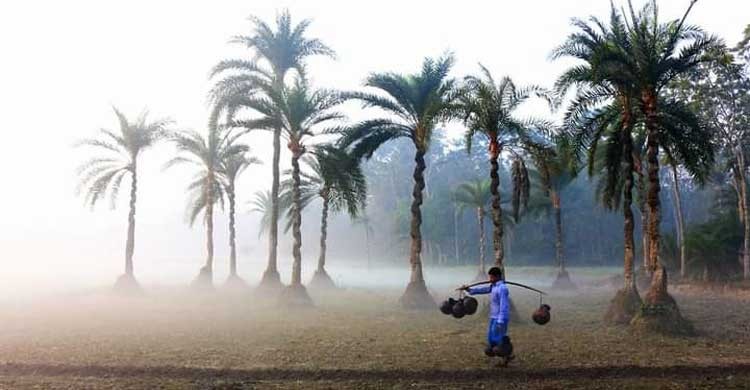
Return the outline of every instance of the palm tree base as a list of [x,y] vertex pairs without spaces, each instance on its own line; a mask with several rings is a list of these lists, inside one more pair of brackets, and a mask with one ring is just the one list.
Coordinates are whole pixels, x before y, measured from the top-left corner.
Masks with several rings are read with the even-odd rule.
[[560,270],[558,273],[556,278],[551,287],[553,289],[558,290],[562,290],[573,291],[577,290],[577,287],[572,281],[567,270]]
[[338,289],[332,279],[324,269],[320,269],[315,272],[309,284],[310,288],[318,290],[333,290]]
[[143,292],[142,288],[135,278],[133,274],[129,273],[125,273],[117,278],[113,288],[117,293],[132,294],[139,294]]
[[430,294],[427,289],[424,281],[413,281],[408,284],[406,289],[399,301],[403,307],[407,309],[426,310],[431,310],[435,309],[436,305],[434,298]]
[[289,307],[310,307],[315,306],[304,285],[298,284],[293,284],[283,288],[281,292],[280,303]]
[[198,276],[192,281],[190,285],[191,289],[198,291],[209,291],[214,289],[213,282],[213,273],[211,268],[205,266],[200,269]]
[[286,286],[280,281],[280,275],[277,270],[271,270],[267,269],[263,274],[261,280],[256,289],[256,292],[262,294],[276,294]]
[[660,265],[653,274],[651,285],[644,299],[644,303],[631,321],[631,328],[637,332],[656,333],[668,335],[677,335],[690,336],[695,335],[695,330],[691,322],[683,317],[675,300],[667,291],[667,271]]
[[230,274],[230,275],[224,284],[223,288],[228,291],[235,292],[243,292],[249,288],[249,285],[241,278],[236,274]]
[[651,334],[655,333],[665,335],[676,336],[693,336],[697,333],[691,322],[682,316],[676,304],[660,304],[656,305],[644,303],[633,318],[630,324],[632,329],[637,333],[646,333]]
[[630,323],[633,318],[637,313],[642,305],[642,301],[636,288],[632,287],[628,287],[617,291],[609,306],[604,318],[605,323],[612,325],[625,325]]

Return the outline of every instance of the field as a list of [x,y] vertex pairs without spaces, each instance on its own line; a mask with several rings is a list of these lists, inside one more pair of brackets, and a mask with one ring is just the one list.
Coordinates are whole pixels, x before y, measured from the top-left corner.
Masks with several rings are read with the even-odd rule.
[[[552,305],[553,321],[541,327],[528,320],[538,301],[538,296],[515,289],[511,291],[523,322],[510,326],[517,357],[509,368],[499,368],[482,353],[486,318],[480,314],[459,320],[435,312],[404,312],[395,304],[399,291],[394,289],[348,289],[323,295],[313,293],[316,307],[291,310],[277,307],[274,299],[222,293],[191,295],[179,290],[156,290],[139,297],[120,297],[99,291],[3,304],[0,308],[0,389],[32,388],[55,389],[111,388],[124,389],[387,388],[718,388],[750,388],[750,301],[745,297],[683,289],[676,296],[685,315],[694,322],[701,335],[689,338],[637,337],[624,328],[604,327],[600,320],[613,291],[604,287],[589,287],[574,295],[554,294],[545,300]],[[445,298],[447,288],[442,288],[433,295]]]

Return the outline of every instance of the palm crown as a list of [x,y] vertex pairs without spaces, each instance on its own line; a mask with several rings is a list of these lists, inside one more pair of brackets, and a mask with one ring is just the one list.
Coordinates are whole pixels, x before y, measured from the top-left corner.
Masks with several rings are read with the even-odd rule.
[[189,165],[197,170],[187,188],[190,199],[187,212],[188,220],[192,226],[199,215],[209,204],[220,203],[222,206],[226,188],[225,179],[222,175],[225,171],[224,163],[240,156],[248,151],[248,146],[236,142],[242,134],[235,132],[230,132],[216,128],[212,128],[206,137],[196,131],[184,131],[173,134],[172,139],[180,154],[167,162],[163,168],[167,169],[175,165]]
[[256,59],[263,59],[267,61],[276,75],[284,76],[288,70],[293,69],[300,73],[304,70],[303,60],[307,57],[315,55],[321,55],[335,57],[335,52],[320,40],[306,38],[305,34],[311,22],[308,18],[293,26],[291,15],[287,9],[277,16],[275,30],[264,21],[256,17],[249,18],[254,27],[253,35],[247,36],[242,35],[233,37],[232,42],[241,44],[256,52]]
[[504,77],[497,83],[491,74],[485,67],[480,65],[482,76],[466,76],[460,102],[467,130],[464,141],[471,152],[473,136],[478,133],[484,135],[489,139],[497,141],[501,150],[537,149],[545,147],[539,138],[535,135],[535,131],[547,132],[551,125],[546,121],[534,118],[520,119],[514,116],[514,111],[531,97],[535,96],[550,100],[546,92],[539,86],[517,87],[510,77]]
[[106,129],[100,129],[100,137],[80,141],[75,145],[92,147],[102,152],[101,156],[94,157],[82,164],[78,169],[80,179],[77,192],[84,192],[85,203],[93,207],[100,200],[109,192],[112,207],[114,207],[122,181],[128,175],[135,175],[139,155],[165,136],[167,125],[172,122],[164,118],[149,122],[147,112],[140,115],[135,121],[131,122],[117,108],[113,108],[119,122],[119,133]]
[[489,203],[491,195],[490,190],[490,181],[477,179],[470,182],[464,183],[457,187],[454,193],[454,202],[458,205],[460,210],[462,211],[468,208],[485,208]]
[[279,128],[282,134],[289,142],[290,149],[304,154],[303,140],[322,133],[326,130],[319,127],[345,118],[343,114],[332,109],[343,102],[342,96],[334,91],[321,89],[316,90],[311,87],[306,79],[298,76],[292,86],[287,88],[277,88],[267,84],[265,94],[242,99],[244,106],[251,109],[259,115],[249,119],[232,121],[231,125],[248,129],[265,130],[272,131]]
[[392,73],[378,73],[370,75],[364,85],[377,89],[382,93],[357,92],[345,94],[349,98],[361,101],[365,107],[373,107],[385,111],[389,116],[364,121],[355,125],[346,131],[341,140],[342,145],[353,145],[354,155],[369,157],[384,143],[402,137],[410,138],[419,152],[423,153],[427,151],[434,128],[439,123],[455,116],[457,107],[455,81],[447,76],[454,62],[454,58],[450,54],[436,59],[426,58],[423,63],[421,73],[406,75]]
[[[300,193],[301,208],[305,207],[313,200],[318,197],[327,198],[332,211],[337,212],[346,210],[352,218],[356,218],[365,205],[367,190],[366,180],[358,161],[346,152],[332,145],[322,145],[314,148],[309,155],[302,160],[311,172],[301,172]],[[282,186],[287,192],[281,197],[288,195],[292,184],[291,179],[283,181]]]

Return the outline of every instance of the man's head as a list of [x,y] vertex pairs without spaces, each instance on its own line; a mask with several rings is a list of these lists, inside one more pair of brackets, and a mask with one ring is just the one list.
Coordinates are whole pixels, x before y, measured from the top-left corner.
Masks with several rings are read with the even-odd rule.
[[497,267],[491,267],[488,272],[489,278],[492,283],[494,283],[500,280],[504,280],[504,274],[501,268]]

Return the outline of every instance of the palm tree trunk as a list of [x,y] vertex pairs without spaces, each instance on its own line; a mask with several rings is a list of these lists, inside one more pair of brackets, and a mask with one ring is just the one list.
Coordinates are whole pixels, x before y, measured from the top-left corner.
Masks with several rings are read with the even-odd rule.
[[479,227],[479,265],[478,276],[483,277],[486,275],[485,258],[485,241],[484,218],[484,209],[480,206],[477,210],[477,216]]
[[230,261],[230,277],[237,277],[236,245],[235,213],[235,192],[234,183],[230,183],[227,193],[229,201],[229,227]]
[[641,230],[642,252],[642,267],[646,274],[650,275],[649,267],[648,267],[650,255],[649,254],[648,225],[648,211],[646,199],[646,175],[641,171],[639,171],[639,178],[638,182],[639,194],[639,208],[641,216]]
[[634,274],[634,250],[635,246],[634,239],[634,215],[632,209],[632,190],[634,186],[633,167],[633,142],[630,130],[629,115],[626,115],[623,126],[627,126],[627,130],[623,131],[623,155],[625,159],[625,165],[624,169],[625,175],[625,180],[623,188],[623,206],[624,228],[624,290],[636,289]]
[[744,152],[740,146],[736,152],[737,170],[735,174],[737,181],[739,200],[741,205],[740,209],[740,213],[743,224],[744,231],[743,248],[743,280],[750,280],[750,223],[748,207],[747,186],[745,174],[746,165],[745,164]]
[[434,307],[434,301],[427,291],[423,275],[421,257],[422,247],[421,222],[422,224],[421,207],[423,200],[422,192],[425,186],[424,177],[424,173],[426,166],[424,158],[425,152],[417,148],[415,159],[415,166],[413,174],[414,184],[412,195],[413,199],[411,210],[412,217],[410,229],[411,242],[410,255],[410,266],[411,270],[410,281],[404,293],[401,298],[402,305],[408,308],[430,308]]
[[274,289],[281,286],[280,277],[278,270],[277,263],[278,234],[279,200],[279,185],[280,173],[279,169],[280,157],[280,147],[281,129],[279,128],[274,130],[273,135],[272,179],[271,192],[271,212],[269,230],[269,243],[268,262],[260,283],[261,287],[267,289]]
[[623,227],[624,237],[624,287],[618,291],[612,300],[604,317],[605,322],[612,324],[628,324],[641,306],[642,302],[637,290],[633,271],[634,265],[634,217],[632,209],[632,192],[634,185],[634,170],[633,143],[631,131],[631,115],[628,99],[623,99],[624,107],[622,137],[625,179],[623,190],[623,211],[624,223]]
[[647,136],[648,187],[647,200],[649,219],[648,229],[649,243],[649,268],[652,274],[652,281],[644,301],[650,304],[675,304],[674,300],[669,295],[667,291],[667,271],[658,261],[660,246],[660,221],[661,215],[659,194],[660,190],[659,165],[658,155],[659,149],[659,134],[657,124],[657,99],[655,94],[646,92],[643,96]]
[[677,230],[677,238],[680,254],[680,275],[683,280],[687,277],[686,250],[684,231],[684,219],[681,204],[681,196],[679,186],[679,182],[677,170],[675,165],[671,165],[672,175],[672,185],[673,197]]
[[292,248],[293,260],[291,282],[289,286],[282,291],[281,300],[286,303],[292,306],[311,306],[313,303],[304,285],[302,285],[301,272],[302,263],[301,252],[302,241],[301,232],[301,199],[300,184],[301,186],[299,160],[304,152],[304,147],[300,145],[298,140],[292,139],[289,145],[292,155],[292,202],[291,206],[292,218],[292,228],[293,244]]
[[499,163],[500,147],[498,143],[496,135],[491,135],[489,149],[491,169],[490,172],[491,181],[490,186],[493,229],[494,265],[502,269],[504,257],[503,236],[502,209],[501,206],[501,198],[499,190],[500,181],[499,174]]
[[563,253],[563,233],[562,229],[561,206],[561,200],[559,195],[556,191],[552,190],[551,195],[555,217],[556,237],[556,241],[555,245],[556,249],[556,262],[559,269],[561,273],[565,271],[565,267]]
[[292,196],[292,225],[293,245],[292,249],[293,255],[293,262],[291,284],[295,286],[301,285],[301,247],[302,243],[301,234],[301,215],[300,192],[300,170],[299,163],[300,153],[293,150],[292,163],[292,177],[293,181]]
[[205,264],[201,269],[196,279],[193,281],[192,286],[200,290],[212,288],[213,272],[213,259],[214,253],[213,230],[213,218],[214,196],[214,177],[212,172],[209,172],[206,178],[206,205],[205,212],[206,234],[206,245],[207,255]]
[[213,230],[213,208],[214,204],[213,195],[213,180],[212,175],[209,175],[209,186],[207,192],[206,219],[207,247],[207,256],[206,263],[203,268],[210,274],[212,274],[213,259],[214,253]]
[[329,196],[327,195],[327,190],[324,190],[326,193],[323,197],[323,203],[321,215],[321,221],[320,244],[320,252],[318,260],[317,268],[318,272],[325,272],[326,249],[327,231],[327,223],[329,207]]
[[422,191],[425,185],[423,175],[425,169],[424,152],[418,151],[415,157],[415,167],[413,175],[414,182],[413,193],[412,192],[413,200],[410,211],[412,215],[410,230],[411,241],[410,260],[411,271],[410,282],[424,283],[423,273],[421,259],[422,245],[421,222],[422,224],[421,206],[423,202]]
[[126,245],[125,264],[125,275],[132,277],[134,276],[133,263],[135,232],[136,196],[137,198],[137,178],[135,164],[133,165],[130,197],[130,208],[128,218],[128,228]]
[[327,239],[327,231],[330,197],[330,193],[329,189],[325,188],[320,193],[323,203],[321,215],[320,246],[320,251],[318,261],[317,268],[310,283],[311,286],[315,286],[317,288],[328,289],[335,288],[333,281],[327,273],[325,269],[326,255],[327,247],[326,243]]

